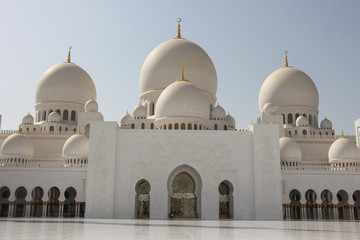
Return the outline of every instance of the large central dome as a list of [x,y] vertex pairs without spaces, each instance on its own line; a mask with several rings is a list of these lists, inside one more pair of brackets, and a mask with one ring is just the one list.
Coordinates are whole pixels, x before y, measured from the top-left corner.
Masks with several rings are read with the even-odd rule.
[[65,62],[56,65],[47,70],[42,76],[37,86],[36,91],[36,103],[55,102],[68,102],[81,104],[83,105],[90,99],[96,100],[96,90],[93,81],[86,71],[85,71],[80,67],[73,63],[69,62]]
[[201,90],[211,94],[215,97],[217,89],[217,77],[214,65],[207,53],[200,47],[196,44],[188,40],[180,38],[174,38],[176,39],[171,39],[157,46],[148,56],[143,65],[140,76],[140,91],[142,95],[152,90],[162,90],[171,84],[172,84],[174,79],[177,79],[179,72],[182,66],[186,71],[187,79],[188,79]]

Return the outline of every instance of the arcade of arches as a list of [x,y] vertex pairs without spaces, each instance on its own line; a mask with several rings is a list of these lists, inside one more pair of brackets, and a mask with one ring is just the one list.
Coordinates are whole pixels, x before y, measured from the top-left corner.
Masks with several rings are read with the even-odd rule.
[[14,193],[15,199],[13,202],[9,201],[9,197],[11,196],[11,190],[5,186],[0,189],[0,217],[84,217],[85,209],[85,202],[76,202],[76,190],[72,187],[67,188],[64,193],[65,199],[63,203],[59,201],[60,191],[57,187],[53,187],[47,192],[48,198],[44,197],[44,192],[42,188],[38,186],[31,191],[31,199],[30,203],[25,200],[28,194],[28,192],[26,188],[22,186],[18,187]]
[[323,190],[320,194],[320,199],[318,199],[315,191],[311,189],[307,190],[305,194],[305,200],[301,204],[302,197],[300,193],[297,189],[293,189],[289,194],[290,204],[283,204],[283,219],[293,219],[297,220],[304,219],[312,219],[335,220],[360,220],[360,190],[356,190],[352,195],[354,202],[353,206],[348,203],[349,197],[348,193],[344,190],[340,190],[335,194],[336,198],[333,198],[333,193],[327,189]]

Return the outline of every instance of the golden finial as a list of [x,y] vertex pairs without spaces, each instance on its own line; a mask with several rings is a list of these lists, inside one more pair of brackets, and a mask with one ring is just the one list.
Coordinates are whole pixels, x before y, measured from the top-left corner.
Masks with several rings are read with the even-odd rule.
[[78,130],[78,134],[81,134],[80,127],[79,125]]
[[344,132],[342,128],[342,133],[341,137],[344,138]]
[[181,71],[181,75],[180,79],[176,80],[177,81],[185,81],[190,82],[184,78],[184,69],[182,66]]
[[181,18],[179,18],[177,19],[178,25],[177,34],[177,38],[179,38],[180,40],[181,36],[181,32],[180,27]]
[[285,67],[288,67],[288,60],[287,56],[288,52],[287,50],[284,51],[285,57]]
[[287,133],[285,127],[284,129],[284,133],[283,137],[287,137]]
[[22,129],[20,125],[19,126],[18,133],[22,134]]
[[72,47],[70,46],[68,47],[69,51],[68,49],[68,55],[67,62],[69,62],[70,64],[71,60],[71,51]]

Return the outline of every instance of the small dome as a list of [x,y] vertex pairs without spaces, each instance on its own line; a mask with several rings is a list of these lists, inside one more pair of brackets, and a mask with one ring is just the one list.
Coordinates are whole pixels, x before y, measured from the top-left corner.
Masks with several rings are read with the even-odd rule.
[[291,67],[283,67],[270,74],[264,82],[260,90],[259,97],[259,108],[261,112],[264,108],[264,105],[270,102],[271,103],[278,107],[293,106],[309,107],[316,110],[318,109],[319,102],[319,98],[318,93],[316,86],[313,81],[308,75],[301,71],[295,68]]
[[286,162],[284,161],[291,162],[300,162],[302,158],[302,152],[300,147],[296,141],[289,137],[281,137],[280,140],[280,158],[282,162]]
[[325,117],[324,121],[323,119],[320,125],[322,129],[332,129],[332,122],[330,120]]
[[225,118],[225,119],[229,124],[232,128],[235,128],[236,124],[235,120],[229,113]]
[[358,147],[356,145],[355,141],[350,141],[352,140],[342,137],[333,142],[333,143],[330,148],[328,153],[329,163],[353,162],[355,162],[360,161],[360,151]]
[[48,118],[48,122],[51,123],[59,123],[60,121],[60,116],[57,112],[53,112],[49,114]]
[[89,140],[85,135],[79,134],[74,134],[66,141],[63,147],[62,155],[65,157],[87,157],[88,155],[89,144]]
[[147,111],[145,107],[142,105],[140,104],[136,106],[133,111],[133,115],[135,118],[139,117],[146,118],[147,116]]
[[32,125],[34,123],[34,119],[28,112],[28,114],[24,116],[22,120],[22,124],[28,125]]
[[65,62],[56,65],[50,68],[43,74],[38,83],[36,89],[36,104],[50,102],[65,102],[76,103],[84,105],[90,99],[96,99],[96,90],[93,81],[86,71],[85,71],[74,63]]
[[159,97],[157,103],[157,107],[155,113],[155,118],[157,119],[169,117],[186,117],[199,118],[209,120],[210,116],[210,105],[206,96],[193,84],[187,81],[176,81],[164,90]]
[[128,112],[122,116],[120,122],[121,127],[123,127],[131,123],[129,122],[134,119],[133,118]]
[[203,91],[207,92],[216,97],[217,85],[217,74],[213,62],[205,51],[198,45],[188,40],[175,38],[176,39],[171,39],[157,46],[147,57],[142,67],[140,77],[140,91],[142,95],[151,90],[159,90],[164,89],[174,82],[172,81],[178,77],[180,67],[183,67],[186,71],[187,79],[191,80],[193,84]]
[[98,112],[98,105],[96,101],[91,99],[92,100],[88,100],[85,105],[85,112]]
[[265,104],[263,108],[263,113],[267,114],[269,115],[274,114],[276,113],[276,109],[274,105],[273,104],[268,102],[268,103]]
[[299,116],[296,120],[296,127],[305,127],[309,125],[309,122],[307,118],[303,116]]
[[1,147],[1,154],[6,155],[12,155],[19,156],[30,157],[32,158],[34,154],[34,147],[32,142],[30,138],[23,134],[17,133],[15,133],[6,138]]
[[225,119],[226,115],[226,113],[224,109],[218,104],[215,108],[214,107],[211,113],[211,119],[216,120],[220,119],[221,120]]

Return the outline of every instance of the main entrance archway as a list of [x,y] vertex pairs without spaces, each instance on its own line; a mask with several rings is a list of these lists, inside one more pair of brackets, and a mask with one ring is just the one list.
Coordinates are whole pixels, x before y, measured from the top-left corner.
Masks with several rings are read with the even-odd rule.
[[193,179],[190,175],[185,172],[181,172],[175,177],[172,183],[172,193],[170,201],[170,217],[179,218],[197,218],[197,199],[195,193],[195,183]]

